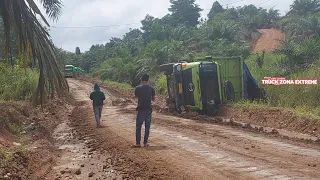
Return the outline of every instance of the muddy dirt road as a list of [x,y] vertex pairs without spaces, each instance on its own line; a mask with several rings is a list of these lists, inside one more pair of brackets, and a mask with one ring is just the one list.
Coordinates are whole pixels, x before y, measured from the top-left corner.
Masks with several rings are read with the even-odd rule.
[[281,46],[281,43],[276,39],[283,40],[285,36],[284,35],[280,30],[276,29],[260,29],[259,31],[261,34],[261,36],[258,41],[257,41],[253,51],[255,53],[261,52],[264,50],[268,53],[272,52],[272,51]]
[[[65,177],[72,179],[86,179],[90,176],[95,179],[110,179],[110,177],[118,179],[220,179],[320,179],[320,148],[316,145],[299,145],[280,139],[269,137],[230,127],[200,122],[157,113],[153,114],[150,137],[150,148],[131,148],[135,141],[135,106],[129,102],[116,105],[111,102],[117,102],[118,98],[103,89],[107,96],[107,100],[103,109],[102,124],[104,128],[95,128],[91,104],[88,95],[92,90],[93,85],[84,81],[68,79],[72,93],[80,105],[73,110],[70,123],[71,131],[78,141],[67,141],[68,145],[61,146],[61,149],[67,148],[71,149],[61,154],[61,159],[55,169],[60,178]],[[90,153],[89,160],[84,157]]]

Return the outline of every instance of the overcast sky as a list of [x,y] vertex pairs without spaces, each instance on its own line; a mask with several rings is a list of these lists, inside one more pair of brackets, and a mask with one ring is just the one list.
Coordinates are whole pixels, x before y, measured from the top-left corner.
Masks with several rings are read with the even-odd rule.
[[[56,46],[61,47],[66,50],[75,51],[76,46],[79,46],[82,52],[89,49],[94,44],[105,44],[112,37],[121,37],[132,28],[137,28],[141,27],[140,21],[144,18],[147,13],[155,17],[161,17],[167,14],[170,6],[169,0],[135,0],[131,1],[127,0],[63,0],[64,6],[62,10],[62,15],[57,22],[50,21],[51,24],[50,33]],[[259,7],[263,7],[268,9],[273,7],[280,10],[281,14],[286,13],[294,0],[224,0],[220,0],[220,5],[238,6],[253,4]],[[202,17],[206,17],[212,5],[215,0],[196,0],[196,2],[203,10]],[[91,27],[94,26],[106,26],[108,27],[85,28],[73,28],[76,27]]]

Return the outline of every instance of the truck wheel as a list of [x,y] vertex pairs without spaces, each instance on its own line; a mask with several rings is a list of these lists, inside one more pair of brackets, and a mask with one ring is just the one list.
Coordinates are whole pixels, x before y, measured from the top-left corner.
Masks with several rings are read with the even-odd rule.
[[235,94],[233,86],[231,82],[229,81],[225,81],[225,87],[226,97],[229,102],[230,100],[233,101],[235,100]]

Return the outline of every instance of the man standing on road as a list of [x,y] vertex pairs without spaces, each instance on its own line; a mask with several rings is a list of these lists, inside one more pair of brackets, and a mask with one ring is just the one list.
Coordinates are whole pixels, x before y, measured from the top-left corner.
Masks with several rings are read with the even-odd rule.
[[103,101],[105,100],[105,96],[104,94],[100,89],[99,85],[96,83],[94,86],[94,91],[90,94],[90,98],[93,102],[93,109],[95,117],[96,123],[97,123],[97,127],[102,127],[100,123],[102,110],[103,106]]
[[148,140],[150,129],[152,113],[152,109],[151,100],[154,101],[155,97],[155,92],[154,88],[150,85],[148,84],[149,80],[149,76],[150,75],[146,74],[142,76],[142,84],[136,87],[135,90],[135,97],[138,98],[138,105],[136,109],[137,110],[136,125],[136,147],[141,147],[140,143],[141,139],[141,132],[142,124],[145,123],[144,145],[144,147],[148,147]]

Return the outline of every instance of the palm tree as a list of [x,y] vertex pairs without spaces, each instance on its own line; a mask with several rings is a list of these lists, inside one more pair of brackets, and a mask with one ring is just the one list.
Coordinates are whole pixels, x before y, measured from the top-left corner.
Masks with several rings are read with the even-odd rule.
[[318,0],[295,0],[291,6],[290,5],[290,10],[287,15],[291,15],[304,16],[311,14],[316,13],[320,11],[320,1]]
[[278,20],[279,20],[280,17],[279,10],[271,8],[270,10],[269,8],[268,15],[268,25],[271,25]]
[[[49,27],[49,23],[43,15],[33,0],[0,0],[0,16],[3,20],[4,32],[4,40],[5,58],[8,59],[8,55],[12,55],[10,40],[11,28],[14,28],[15,32],[18,36],[20,52],[26,54],[28,53],[32,59],[37,65],[40,71],[36,102],[42,104],[44,99],[44,95],[47,91],[53,97],[55,91],[60,97],[66,89],[68,91],[68,86],[66,81],[60,72],[56,55],[55,48],[51,40],[48,32],[37,18],[37,15],[40,16],[42,21]],[[61,13],[61,9],[62,5],[61,0],[40,0],[40,1],[50,19],[57,20]]]

